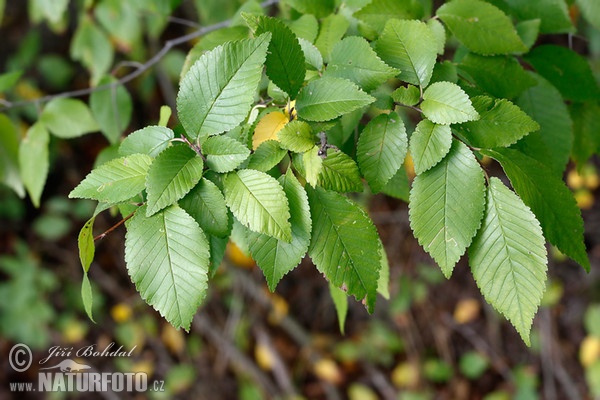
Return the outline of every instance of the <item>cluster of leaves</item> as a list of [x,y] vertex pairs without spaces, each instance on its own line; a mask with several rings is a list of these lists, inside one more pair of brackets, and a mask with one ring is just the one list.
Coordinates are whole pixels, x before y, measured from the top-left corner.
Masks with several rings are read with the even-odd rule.
[[[216,31],[204,38],[188,53],[177,97],[178,126],[171,130],[163,123],[133,132],[117,145],[117,157],[95,168],[69,195],[99,201],[97,211],[80,233],[80,254],[86,274],[94,254],[92,227],[97,213],[116,206],[126,219],[125,255],[128,271],[142,297],[176,327],[188,329],[231,236],[249,250],[273,291],[280,279],[308,255],[329,282],[340,320],[344,318],[348,293],[372,309],[378,292],[387,296],[388,264],[376,228],[364,209],[347,195],[365,189],[410,201],[410,224],[416,238],[449,278],[458,260],[467,253],[474,278],[487,301],[510,320],[527,344],[533,318],[546,288],[546,240],[588,270],[581,214],[561,176],[570,157],[582,163],[598,150],[594,116],[599,106],[600,91],[586,59],[567,48],[551,45],[534,46],[540,34],[575,32],[565,1],[548,0],[530,4],[509,0],[450,0],[434,11],[432,1],[312,1],[288,0],[280,6],[281,17],[266,17],[255,2],[245,3],[233,26]],[[60,99],[48,104],[31,132],[70,132],[57,105],[75,100]],[[491,157],[502,165],[514,191],[496,177],[489,177],[480,164],[481,157]],[[574,5],[592,26],[600,25],[594,1],[580,0]],[[91,310],[91,292],[86,275],[83,290],[86,306]],[[406,158],[411,159],[416,175],[412,184],[407,177]]]

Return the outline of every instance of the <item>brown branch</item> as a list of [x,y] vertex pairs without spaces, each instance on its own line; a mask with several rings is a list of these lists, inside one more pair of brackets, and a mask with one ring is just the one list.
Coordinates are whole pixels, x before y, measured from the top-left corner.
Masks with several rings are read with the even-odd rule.
[[[115,81],[111,83],[93,87],[44,96],[33,100],[27,100],[12,102],[3,99],[0,102],[0,111],[3,111],[32,104],[38,105],[58,98],[71,98],[89,95],[95,92],[117,88],[119,85],[123,85],[138,77],[158,63],[173,47],[177,46],[216,30],[229,26],[232,20],[226,20],[221,22],[198,29],[188,34],[166,41],[162,48],[151,58],[144,63],[137,66],[135,70]],[[279,0],[267,0],[260,5],[264,8],[266,8],[279,3]]]
[[137,210],[136,210],[118,222],[107,230],[101,234],[95,237],[94,236],[94,241],[100,240],[113,231],[128,220],[135,214]]

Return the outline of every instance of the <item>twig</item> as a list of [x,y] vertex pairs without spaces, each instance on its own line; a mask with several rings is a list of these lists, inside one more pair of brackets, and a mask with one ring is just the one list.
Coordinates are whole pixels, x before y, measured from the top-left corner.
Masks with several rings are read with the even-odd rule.
[[543,388],[545,399],[550,400],[558,399],[554,377],[559,382],[564,393],[571,400],[581,400],[582,396],[576,387],[568,373],[560,361],[560,354],[554,351],[554,336],[552,327],[550,310],[544,307],[540,312],[539,322],[542,344],[542,350],[540,355],[544,380]]
[[[294,319],[288,315],[284,315],[279,321],[279,326],[289,336],[302,348],[309,350],[306,352],[309,363],[314,365],[322,358],[312,346],[312,342],[310,334]],[[242,283],[242,287],[250,297],[263,307],[270,309],[272,308],[272,303],[260,286],[254,280],[249,278],[247,274],[241,271],[232,271],[236,279]],[[326,381],[322,381],[323,387],[325,391],[326,398],[332,400],[341,400],[342,396],[334,385]]]
[[[86,96],[98,91],[112,89],[129,82],[141,75],[156,64],[174,47],[199,37],[216,30],[229,26],[232,20],[226,20],[215,24],[200,28],[188,34],[166,41],[162,48],[152,57],[144,63],[139,65],[133,64],[126,64],[137,68],[130,73],[111,83],[93,87],[44,96],[33,100],[26,100],[14,102],[3,100],[0,104],[2,106],[1,111],[33,104],[41,104],[59,98],[70,98]],[[267,0],[261,4],[261,7],[266,8],[279,3],[279,0]]]
[[218,349],[226,350],[230,356],[230,361],[233,368],[248,375],[264,389],[271,398],[278,393],[277,388],[270,378],[263,372],[244,354],[238,349],[218,331],[213,326],[213,322],[206,315],[198,314],[194,318],[192,324],[193,329],[203,335]]
[[[235,335],[235,331],[237,328],[241,319],[244,303],[242,297],[239,293],[239,285],[234,285],[234,290],[231,301],[231,304],[229,308],[229,313],[225,324],[224,331],[225,337],[231,340]],[[219,375],[223,374],[229,360],[229,355],[226,349],[217,355],[214,368]]]
[[550,319],[549,310],[543,307],[540,311],[539,326],[540,330],[541,348],[540,356],[543,380],[543,391],[546,400],[557,400],[556,385],[553,372],[555,368],[552,341],[551,323]]
[[137,210],[136,210],[121,220],[111,227],[101,234],[95,237],[94,236],[94,241],[100,240],[113,231],[128,220],[134,215]]
[[258,321],[255,325],[254,330],[257,344],[264,346],[269,350],[273,359],[273,367],[272,369],[273,375],[278,384],[282,389],[287,398],[297,394],[288,370],[285,364],[276,350],[270,337],[266,329]]
[[514,378],[510,369],[497,353],[480,337],[478,336],[476,332],[469,327],[464,325],[458,325],[448,313],[444,313],[442,316],[442,320],[446,325],[460,334],[480,352],[486,354],[493,366],[502,376],[507,382],[514,382]]

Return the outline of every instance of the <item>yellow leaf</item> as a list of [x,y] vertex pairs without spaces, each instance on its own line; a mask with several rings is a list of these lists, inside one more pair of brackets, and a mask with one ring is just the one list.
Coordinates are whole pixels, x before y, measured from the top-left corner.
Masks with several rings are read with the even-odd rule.
[[287,104],[284,110],[290,121],[296,119],[297,117],[297,112],[295,108],[296,99]]
[[343,379],[342,373],[337,364],[332,360],[328,358],[322,358],[314,364],[313,370],[315,374],[321,379],[330,383],[335,384],[339,384]]
[[230,241],[227,245],[226,251],[228,258],[235,266],[248,269],[255,267],[255,261],[247,254],[234,243]]
[[272,354],[270,349],[264,344],[258,343],[255,347],[254,355],[258,365],[264,370],[268,371],[272,369],[274,364],[274,358]]
[[268,319],[271,324],[275,325],[279,324],[284,317],[288,315],[289,306],[284,298],[275,294],[270,295],[272,308],[271,312],[269,314]]
[[399,388],[414,388],[419,384],[420,375],[418,366],[413,364],[409,362],[404,362],[397,365],[393,370],[391,374],[391,380],[394,385]]
[[185,338],[182,332],[178,330],[169,324],[164,324],[161,334],[161,338],[163,342],[170,351],[175,354],[181,354],[185,348],[186,343]]
[[478,300],[474,299],[463,299],[458,302],[455,309],[454,314],[454,319],[458,324],[462,324],[470,322],[476,319],[480,311],[480,304]]
[[579,358],[582,366],[587,367],[591,366],[600,356],[600,338],[592,336],[587,336],[582,342],[580,347],[579,354]]
[[131,364],[129,371],[135,373],[144,373],[151,377],[154,372],[154,364],[152,361],[148,360],[144,360],[133,363],[132,366]]
[[577,205],[580,209],[589,209],[593,207],[594,203],[595,200],[593,195],[589,190],[585,189],[581,189],[576,191],[574,195]]
[[118,323],[122,323],[127,321],[131,319],[132,313],[132,308],[127,304],[123,303],[119,303],[112,307],[110,313],[114,321]]
[[255,151],[262,142],[269,140],[279,140],[277,134],[290,120],[288,116],[283,112],[279,111],[275,111],[265,115],[257,124],[253,137],[253,148]]

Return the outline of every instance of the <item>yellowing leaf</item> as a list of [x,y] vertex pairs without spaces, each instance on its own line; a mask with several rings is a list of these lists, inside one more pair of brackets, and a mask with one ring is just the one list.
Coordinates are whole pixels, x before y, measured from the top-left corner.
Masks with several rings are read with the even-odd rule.
[[271,304],[272,308],[269,314],[268,319],[271,324],[275,325],[280,323],[282,319],[288,315],[289,310],[289,306],[284,298],[275,294],[270,295],[271,300]]
[[168,324],[164,324],[162,329],[161,336],[161,340],[172,353],[177,354],[181,354],[185,349],[186,343],[185,338],[181,330],[176,329],[172,325]]
[[250,269],[255,266],[255,261],[246,253],[241,249],[233,242],[228,242],[226,252],[229,259],[234,265],[238,267]]
[[255,151],[262,142],[269,140],[279,140],[277,134],[290,120],[287,114],[280,111],[274,111],[264,116],[258,123],[255,130],[252,143],[253,147]]
[[254,354],[257,364],[264,370],[268,371],[272,369],[274,365],[274,359],[273,355],[270,350],[265,344],[258,343],[255,348]]
[[336,363],[332,360],[328,358],[322,358],[313,365],[314,373],[321,379],[330,383],[335,384],[339,384],[343,379],[342,373],[340,369]]
[[480,311],[480,304],[478,300],[474,299],[463,299],[458,302],[455,309],[454,314],[454,318],[457,323],[460,324],[468,323],[476,319]]
[[127,304],[123,303],[119,303],[112,307],[110,313],[114,321],[118,323],[122,323],[127,321],[131,319],[132,315],[132,311],[131,307]]
[[593,336],[587,336],[582,342],[580,347],[579,354],[579,359],[583,367],[587,367],[591,366],[594,362],[600,358],[600,338]]
[[391,374],[391,380],[394,385],[399,388],[413,388],[417,387],[420,377],[419,370],[418,366],[410,362],[404,362],[397,365],[393,370]]
[[135,363],[130,366],[129,372],[138,373],[144,373],[150,376],[154,373],[154,364],[152,361],[148,360],[143,360]]

